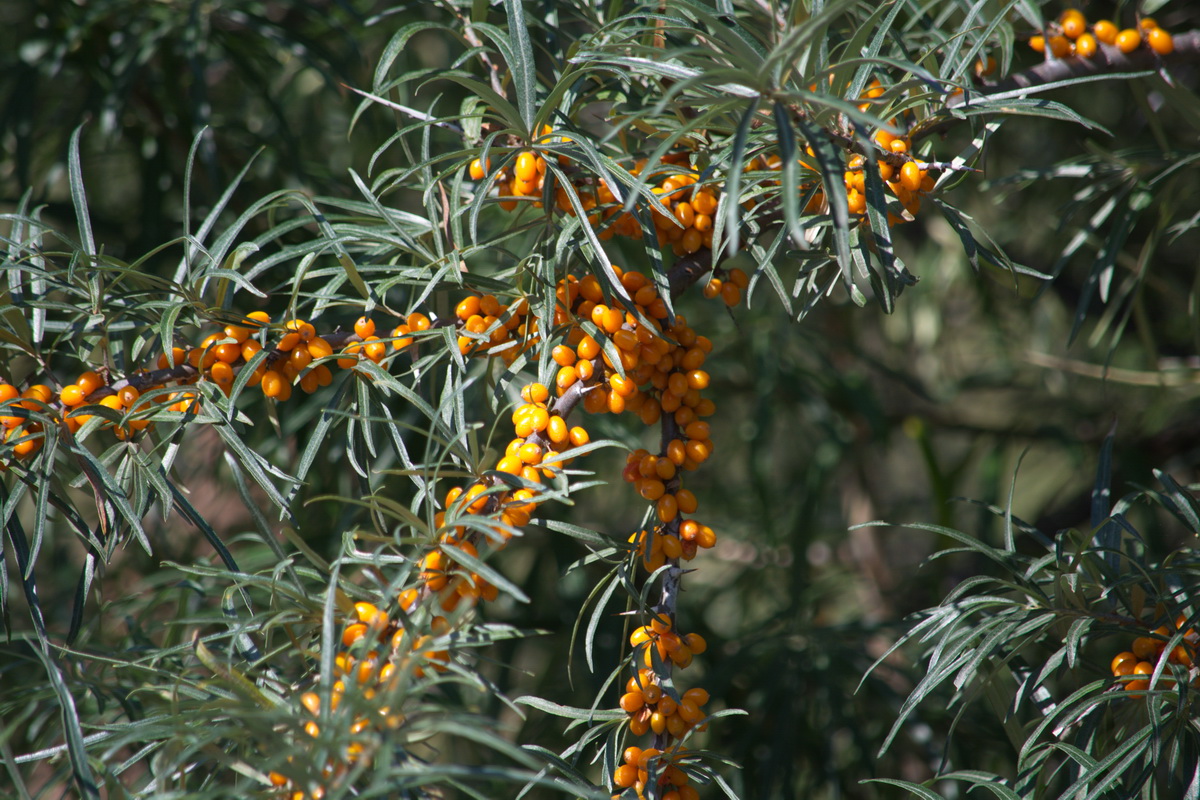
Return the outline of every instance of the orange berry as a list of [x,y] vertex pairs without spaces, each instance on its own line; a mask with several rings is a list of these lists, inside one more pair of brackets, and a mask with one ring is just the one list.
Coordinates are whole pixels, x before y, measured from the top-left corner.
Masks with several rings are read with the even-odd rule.
[[[311,358],[313,360],[330,356],[333,352],[332,346],[324,338],[318,337],[314,337],[308,344],[307,351]],[[243,357],[245,356],[243,351]]]
[[308,342],[316,335],[315,328],[311,323],[301,319],[289,320],[285,325],[285,329],[290,333],[294,333],[300,336],[300,341]]
[[342,355],[338,358],[336,362],[339,367],[345,369],[353,368],[357,364],[362,343],[352,342],[344,348]]
[[[675,519],[678,514],[678,504],[674,495],[670,494],[665,494],[657,500],[656,509],[656,513],[661,522],[668,523]],[[672,536],[665,537],[677,543],[679,540]],[[678,552],[674,556],[667,554],[669,558],[672,557],[678,558]]]
[[129,408],[135,403],[140,396],[139,390],[130,384],[118,390],[118,397],[121,403],[124,407]]
[[312,362],[312,357],[307,346],[299,345],[290,352],[287,362],[293,369],[298,372],[306,368]]
[[1156,27],[1151,27],[1147,33],[1147,40],[1150,47],[1153,51],[1159,55],[1167,55],[1173,52],[1174,48],[1172,35],[1160,28]]
[[[618,308],[608,308],[602,314],[600,320],[596,324],[607,333],[611,335],[617,333],[621,328],[625,321],[625,314]],[[649,289],[653,287],[643,287],[643,290],[639,290],[638,295],[645,289]]]
[[1083,58],[1090,58],[1096,53],[1098,46],[1096,39],[1091,33],[1083,33],[1075,42],[1076,55]]
[[1140,660],[1145,661],[1155,657],[1159,651],[1160,646],[1164,643],[1150,637],[1139,637],[1134,640],[1131,650]]
[[62,403],[70,407],[82,404],[87,397],[80,386],[73,384],[64,387],[59,395]]
[[1096,40],[1106,44],[1115,44],[1119,31],[1116,25],[1112,22],[1108,20],[1099,20],[1092,27]]
[[210,370],[210,376],[213,381],[223,387],[228,387],[232,385],[234,378],[233,369],[229,363],[223,361],[219,361],[214,364]]
[[459,302],[455,312],[457,317],[464,322],[473,316],[478,315],[481,307],[479,297],[474,295],[469,295]]
[[535,442],[527,442],[519,448],[518,455],[520,462],[531,465],[540,463],[543,457],[542,446]]
[[1076,9],[1070,9],[1064,11],[1060,18],[1060,24],[1064,35],[1071,39],[1078,39],[1086,30],[1086,19],[1082,13]]
[[360,623],[355,623],[346,627],[342,636],[342,643],[344,647],[350,647],[366,635],[368,630],[367,625]]
[[500,459],[496,466],[496,471],[512,474],[520,474],[522,470],[522,462],[520,458],[516,456],[506,456]]
[[1045,48],[1045,38],[1040,35],[1035,35],[1030,38],[1029,45],[1035,52],[1044,52]]
[[1052,54],[1056,58],[1064,58],[1070,54],[1071,50],[1071,42],[1065,37],[1060,35],[1050,36],[1048,43]]
[[1134,29],[1124,29],[1116,37],[1115,44],[1121,52],[1127,54],[1132,52],[1140,46],[1141,40],[1140,33]]
[[1172,649],[1169,658],[1170,661],[1188,667],[1192,666],[1194,653],[1192,649],[1183,645],[1178,645]]
[[546,434],[555,445],[560,445],[569,441],[569,430],[564,419],[560,416],[554,415],[550,417],[546,430]]
[[634,786],[638,778],[638,771],[636,766],[629,764],[623,764],[614,771],[613,781],[614,785],[620,788],[628,788]]
[[1149,30],[1159,27],[1155,19],[1151,17],[1142,17],[1139,21],[1139,27],[1143,30]]
[[267,327],[270,323],[270,315],[264,311],[255,311],[246,315],[246,319],[248,323],[247,327],[255,330]]
[[385,356],[387,351],[387,343],[372,336],[367,339],[363,344],[363,351],[370,360],[376,363],[380,363]]
[[485,177],[486,173],[490,168],[490,160],[485,164],[480,158],[476,158],[470,163],[469,170],[469,174],[472,180],[481,180]]
[[921,171],[916,162],[909,161],[904,163],[901,169],[901,185],[911,192],[915,192],[919,190],[922,176]]
[[266,397],[275,398],[280,398],[284,391],[283,387],[285,383],[283,376],[278,372],[274,370],[267,370],[263,375],[260,383],[262,391]]
[[538,175],[536,155],[530,151],[523,151],[518,155],[514,171],[514,175],[518,180],[527,182],[535,180]]
[[556,345],[552,351],[552,359],[560,366],[571,366],[575,364],[577,357],[575,352],[571,347],[564,345]]
[[544,403],[548,401],[549,397],[549,390],[545,385],[538,383],[533,383],[523,387],[521,391],[521,397],[528,403]]
[[625,694],[620,698],[619,703],[620,707],[628,713],[633,713],[639,710],[645,705],[646,699],[644,695],[640,692],[630,692]]
[[364,339],[374,334],[376,326],[373,320],[366,316],[362,316],[355,322],[354,327],[355,334]]
[[1120,677],[1132,674],[1135,667],[1139,660],[1137,656],[1132,652],[1125,651],[1117,654],[1111,661],[1111,670],[1114,676]]
[[[84,392],[85,396],[90,394],[105,384],[98,374],[93,371],[86,371],[79,376],[76,383]],[[181,363],[181,360],[176,360],[177,364]]]
[[599,343],[590,335],[585,335],[576,348],[579,358],[588,359],[592,359],[596,357],[600,354],[601,350]]
[[731,282],[726,282],[721,290],[721,296],[724,303],[729,307],[733,307],[739,304],[741,300],[741,291],[736,285]]
[[300,332],[293,331],[284,335],[274,348],[282,352],[288,352],[297,346],[302,339]]

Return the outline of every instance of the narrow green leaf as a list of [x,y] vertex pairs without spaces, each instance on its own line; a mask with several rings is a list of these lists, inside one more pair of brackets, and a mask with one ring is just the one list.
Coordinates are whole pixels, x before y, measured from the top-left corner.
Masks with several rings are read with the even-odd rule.
[[533,50],[521,0],[504,0],[504,4],[514,56],[514,61],[509,64],[513,85],[525,131],[531,133],[537,109],[536,95],[537,87]]
[[68,754],[72,769],[72,779],[81,796],[98,800],[101,796],[94,774],[88,761],[80,717],[72,695],[66,684],[62,672],[43,646],[31,648],[41,662],[61,709],[61,716]]
[[90,220],[90,214],[82,174],[80,151],[80,142],[83,124],[74,129],[70,139],[69,160],[68,159],[69,186],[82,248],[87,256],[94,257],[97,253]]

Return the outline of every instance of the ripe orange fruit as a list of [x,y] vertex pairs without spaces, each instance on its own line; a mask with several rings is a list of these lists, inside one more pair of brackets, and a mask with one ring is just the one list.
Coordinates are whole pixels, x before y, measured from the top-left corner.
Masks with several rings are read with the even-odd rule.
[[1086,31],[1086,19],[1082,13],[1076,9],[1069,9],[1064,11],[1060,18],[1060,24],[1064,35],[1071,39],[1076,39]]
[[263,375],[261,381],[261,387],[263,392],[266,397],[275,398],[279,398],[283,393],[284,380],[282,375],[278,372],[274,370],[268,370]]
[[1119,30],[1115,24],[1108,20],[1098,20],[1093,26],[1093,33],[1098,41],[1105,44],[1115,44]]
[[1121,52],[1127,54],[1132,52],[1137,49],[1141,42],[1141,37],[1139,31],[1132,29],[1125,29],[1118,34],[1115,40],[1115,44]]
[[1154,658],[1157,654],[1162,643],[1156,639],[1149,637],[1139,637],[1134,640],[1131,650],[1139,660],[1144,661]]
[[1118,654],[1112,659],[1111,668],[1113,675],[1118,677],[1125,676],[1132,674],[1135,667],[1139,660],[1133,652],[1126,651]]
[[1048,42],[1052,55],[1056,58],[1064,58],[1070,54],[1071,50],[1071,45],[1069,40],[1065,36],[1056,35],[1051,37]]
[[1092,33],[1083,33],[1076,41],[1075,46],[1077,55],[1084,58],[1089,58],[1095,55],[1098,48],[1097,38]]
[[1153,51],[1159,55],[1167,55],[1173,52],[1174,48],[1172,35],[1160,28],[1156,27],[1151,27],[1147,33],[1147,40],[1150,47]]
[[727,306],[733,307],[739,304],[741,299],[741,290],[733,282],[727,282],[722,286],[721,293],[722,299]]
[[518,155],[514,170],[514,174],[517,180],[529,182],[534,180],[538,177],[537,160],[536,155],[530,151],[524,151]]
[[82,404],[86,396],[81,387],[75,384],[64,386],[60,394],[60,399],[67,406],[72,407]]

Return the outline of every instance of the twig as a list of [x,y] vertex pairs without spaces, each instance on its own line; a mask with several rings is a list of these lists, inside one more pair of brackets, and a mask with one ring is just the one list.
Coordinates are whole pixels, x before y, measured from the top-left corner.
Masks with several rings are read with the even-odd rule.
[[[1155,70],[1167,77],[1165,67],[1171,64],[1197,60],[1200,56],[1200,29],[1173,35],[1174,51],[1166,56],[1159,56],[1144,45],[1127,54],[1121,52],[1116,46],[1100,43],[1096,53],[1090,58],[1074,57],[1048,60],[1031,68],[1015,73],[995,83],[985,83],[979,93],[989,97],[1011,91],[1037,88],[1075,77],[1108,74],[1120,79],[1122,73]],[[946,105],[953,107],[969,103],[971,92],[951,99]]]

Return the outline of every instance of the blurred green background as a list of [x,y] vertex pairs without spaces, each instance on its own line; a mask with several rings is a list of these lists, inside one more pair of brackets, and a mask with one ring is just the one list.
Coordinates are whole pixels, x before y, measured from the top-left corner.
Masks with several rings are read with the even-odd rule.
[[[907,614],[932,604],[982,565],[968,555],[921,564],[945,540],[901,527],[850,527],[876,520],[937,522],[988,537],[1000,524],[980,503],[1004,506],[1015,479],[1014,514],[1046,531],[1088,527],[1089,497],[1102,438],[1115,428],[1114,494],[1123,494],[1161,468],[1185,485],[1200,480],[1196,231],[1170,227],[1200,212],[1200,186],[1178,188],[1165,211],[1137,217],[1120,248],[1108,303],[1090,293],[1091,260],[1110,230],[1103,225],[1079,254],[1059,260],[1074,227],[1096,209],[1086,190],[1104,180],[1136,182],[1196,135],[1160,83],[1078,88],[1058,98],[1110,129],[1114,136],[1035,119],[1012,121],[989,147],[984,174],[965,179],[951,198],[1021,264],[1060,276],[1047,286],[994,271],[971,272],[954,231],[932,211],[901,230],[901,251],[919,280],[889,317],[836,296],[799,323],[789,319],[764,285],[732,313],[692,292],[679,306],[716,345],[707,368],[714,377],[716,457],[689,482],[721,542],[697,560],[682,603],[686,625],[708,637],[710,650],[688,677],[711,691],[714,707],[743,707],[751,715],[714,724],[706,745],[744,765],[728,779],[747,798],[872,797],[881,791],[858,782],[880,774],[924,781],[945,761],[1001,770],[1007,756],[987,754],[999,728],[983,709],[969,713],[946,750],[947,713],[932,701],[882,759],[875,754],[920,666],[900,653],[859,686],[864,671],[896,638]],[[109,253],[130,259],[181,233],[185,204],[200,219],[244,164],[255,159],[228,213],[277,188],[338,197],[357,196],[346,169],[369,172],[368,158],[398,126],[394,115],[372,108],[350,125],[358,100],[345,87],[368,87],[380,50],[400,24],[438,13],[433,5],[388,6],[362,2],[92,2],[0,3],[0,205],[11,212],[24,192],[66,231],[73,223],[66,178],[68,138],[82,124],[82,160],[97,239]],[[598,675],[589,675],[579,651],[572,654],[571,682],[563,681],[564,653],[597,571],[566,568],[585,554],[574,540],[537,530],[498,557],[498,568],[532,595],[529,607],[500,602],[488,616],[553,634],[498,647],[495,682],[510,695],[530,693],[586,707],[621,649],[621,619],[609,618],[601,629]],[[104,577],[104,593],[129,614],[144,614],[157,562],[211,559],[211,550],[194,532],[174,522],[161,528],[153,559],[130,548]],[[220,456],[220,440],[200,433],[190,444],[193,502],[235,547],[251,515],[228,501],[228,476],[208,469]],[[619,536],[638,527],[644,507],[629,488],[615,480],[554,514]],[[75,539],[53,540],[61,570],[39,565],[39,582],[52,629],[67,625],[80,555]],[[332,556],[356,512],[315,504],[303,533],[318,552]],[[287,409],[281,436],[263,425],[254,442],[269,459],[295,459],[305,440],[303,412]],[[458,48],[432,32],[415,38],[400,56],[402,69],[445,68]],[[563,749],[562,722],[534,713],[526,723],[506,715],[514,740]],[[1164,553],[1184,543],[1180,529],[1148,507],[1132,512],[1149,545]],[[302,496],[354,491],[332,448]],[[407,100],[413,107],[455,107],[462,91],[436,82]],[[633,442],[638,433],[607,418],[593,421],[594,433]],[[617,474],[622,454],[602,451],[587,463],[602,478]],[[184,197],[186,154],[204,127],[189,197]],[[1105,674],[1108,650],[1100,647],[1079,682]],[[1159,16],[1165,26],[1197,22],[1182,10]],[[375,173],[400,162],[394,149],[373,166]],[[15,629],[27,625],[17,599],[9,612]],[[175,262],[165,257],[147,265],[170,276]],[[1079,309],[1087,312],[1073,344],[1066,344]],[[91,609],[93,636],[106,634]],[[490,418],[481,394],[477,419]]]

